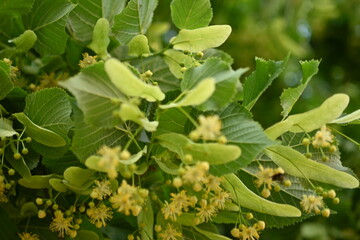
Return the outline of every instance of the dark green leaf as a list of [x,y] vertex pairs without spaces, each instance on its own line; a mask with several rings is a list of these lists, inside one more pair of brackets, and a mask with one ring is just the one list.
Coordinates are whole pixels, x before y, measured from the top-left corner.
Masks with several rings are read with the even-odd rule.
[[0,100],[4,99],[9,92],[13,89],[13,84],[10,78],[10,66],[6,63],[1,60],[0,63]]
[[23,14],[28,12],[31,8],[34,2],[34,0],[2,0],[0,3],[0,14],[14,14],[21,13]]

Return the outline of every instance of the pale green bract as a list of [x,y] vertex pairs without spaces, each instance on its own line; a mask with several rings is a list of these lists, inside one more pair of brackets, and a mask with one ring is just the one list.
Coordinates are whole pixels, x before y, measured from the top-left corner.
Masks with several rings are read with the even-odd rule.
[[295,207],[290,205],[276,203],[265,199],[257,195],[246,187],[246,186],[236,175],[232,174],[224,175],[224,180],[221,185],[230,193],[234,202],[242,206],[259,212],[268,214],[276,216],[287,217],[301,217],[301,211]]
[[88,46],[91,49],[102,59],[106,60],[109,56],[108,51],[107,53],[107,48],[110,42],[109,36],[110,30],[110,28],[108,20],[104,18],[100,18],[96,23],[95,28],[94,26],[92,41]]
[[193,106],[199,105],[203,103],[211,97],[215,90],[215,80],[212,78],[206,78],[198,83],[193,89],[184,92],[185,95],[180,101],[171,103],[166,105],[160,105],[160,108],[165,109],[176,107]]
[[3,137],[10,137],[14,135],[19,135],[13,128],[13,122],[11,120],[4,118],[0,118],[0,138]]
[[241,150],[238,146],[232,145],[228,145],[217,143],[195,143],[183,135],[175,133],[168,133],[160,135],[156,138],[160,140],[160,145],[179,155],[182,160],[184,160],[186,154],[192,154],[193,162],[200,161],[206,161],[214,165],[227,163],[236,160],[241,154]]
[[269,147],[265,152],[276,164],[280,166],[284,169],[286,173],[299,177],[313,180],[329,184],[343,188],[357,188],[359,185],[359,181],[353,176],[345,172],[340,171],[320,163],[307,158],[302,154],[288,146],[277,145]]
[[16,45],[16,47],[17,51],[21,52],[25,52],[24,53],[30,50],[36,42],[37,38],[36,34],[31,30],[27,30],[19,36],[9,41],[12,42]]
[[199,28],[192,30],[182,29],[179,33],[175,38],[171,40],[171,43],[174,47],[174,49],[193,52],[199,52],[208,49],[217,47],[223,44],[229,36],[232,30],[229,25],[214,25],[206,27]]
[[307,112],[289,116],[288,118],[281,122],[277,123],[265,130],[265,132],[269,138],[274,140],[284,133],[288,131],[295,132],[302,132],[304,131],[309,132],[322,127],[324,125],[331,122],[340,116],[347,106],[349,102],[349,97],[345,94],[335,94],[323,102],[322,105],[317,108],[311,110]]
[[150,102],[161,101],[165,98],[165,94],[162,92],[158,86],[154,86],[147,84],[134,75],[128,67],[117,59],[111,58],[105,62],[105,69],[109,77],[114,85],[123,93],[129,96],[134,97],[140,97],[145,99]]
[[149,45],[148,44],[148,40],[146,36],[144,35],[137,35],[128,43],[129,51],[129,56],[139,57],[140,56],[145,56],[149,55],[150,51]]

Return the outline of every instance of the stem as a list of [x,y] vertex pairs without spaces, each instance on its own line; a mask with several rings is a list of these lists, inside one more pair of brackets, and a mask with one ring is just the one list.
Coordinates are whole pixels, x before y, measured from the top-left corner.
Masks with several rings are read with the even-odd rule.
[[360,146],[360,143],[359,143],[353,139],[341,132],[334,128],[330,127],[328,127],[332,130],[330,131],[334,131],[342,136],[353,143],[358,146]]

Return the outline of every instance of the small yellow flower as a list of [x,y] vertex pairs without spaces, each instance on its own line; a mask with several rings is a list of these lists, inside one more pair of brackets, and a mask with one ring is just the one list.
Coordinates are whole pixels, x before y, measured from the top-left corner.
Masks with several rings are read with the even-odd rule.
[[165,219],[166,219],[170,218],[171,220],[176,221],[177,217],[178,215],[179,217],[182,213],[182,207],[173,202],[168,203],[166,200],[165,203],[162,209],[161,210],[163,214]]
[[69,234],[70,228],[74,227],[71,225],[72,217],[64,218],[64,217],[63,213],[59,210],[58,210],[54,212],[55,216],[52,221],[49,228],[52,232],[53,231],[59,232],[59,237],[64,237],[64,234]]
[[206,162],[199,162],[192,166],[186,166],[185,168],[185,172],[182,176],[183,181],[184,183],[195,184],[203,184],[206,178],[206,174],[209,169],[209,164]]
[[321,209],[324,207],[323,197],[319,196],[309,195],[303,195],[303,199],[301,200],[300,204],[304,211],[307,213],[316,212],[314,213],[319,214]]
[[264,168],[261,164],[259,167],[260,171],[256,173],[257,180],[256,178],[255,183],[256,184],[258,188],[264,184],[265,184],[268,189],[271,189],[271,185],[273,181],[272,178],[273,177],[275,173],[273,168]]
[[221,192],[218,192],[212,197],[210,199],[211,204],[215,206],[216,208],[220,209],[224,209],[225,207],[225,203],[230,200],[230,195],[229,193],[224,191],[219,191]]
[[7,202],[8,200],[8,199],[5,194],[6,189],[6,185],[4,181],[5,180],[4,176],[0,175],[0,202]]
[[214,205],[210,203],[209,205],[206,199],[201,199],[200,203],[200,207],[197,207],[196,209],[197,211],[196,216],[198,216],[202,222],[203,221],[208,222],[216,213],[216,209]]
[[26,232],[24,232],[20,234],[18,232],[18,234],[21,240],[40,240],[39,235]]
[[188,207],[192,205],[190,202],[189,196],[186,195],[186,191],[184,190],[181,191],[181,192],[177,194],[173,193],[170,194],[172,198],[171,199],[173,204],[177,205],[178,206],[182,209],[184,209],[184,211],[188,211]]
[[334,136],[332,135],[330,130],[325,126],[322,126],[320,130],[316,132],[315,136],[313,138],[312,144],[315,148],[324,147],[330,147],[330,146],[333,141]]
[[199,122],[200,124],[195,130],[190,133],[190,135],[195,136],[196,134],[197,138],[201,138],[204,140],[217,140],[217,138],[221,135],[221,131],[222,124],[220,120],[218,115],[208,116],[199,115]]
[[112,207],[117,209],[118,212],[122,212],[126,215],[130,215],[131,211],[132,215],[137,216],[140,212],[145,201],[148,196],[148,190],[144,189],[139,189],[136,187],[126,184],[128,183],[124,180],[123,179],[121,186],[118,188],[117,193],[110,197],[110,202],[112,203]]
[[97,207],[93,206],[90,206],[90,207],[86,212],[90,219],[90,222],[99,228],[103,226],[106,226],[106,221],[112,218],[112,210],[104,204],[99,204],[101,205]]
[[107,172],[109,178],[113,179],[117,177],[118,175],[117,171],[117,167],[119,164],[120,159],[119,156],[121,148],[120,147],[116,147],[112,148],[105,146],[104,146],[97,152],[102,156],[98,164],[98,166],[103,169]]
[[204,181],[205,186],[206,184],[206,188],[207,192],[213,191],[214,192],[218,192],[222,191],[222,188],[220,186],[222,179],[218,177],[211,175],[208,175]]
[[172,224],[168,223],[165,230],[163,232],[159,233],[159,236],[161,240],[177,240],[182,239],[182,233],[177,230]]
[[106,197],[111,195],[112,191],[111,190],[111,185],[110,181],[107,180],[101,181],[96,180],[94,181],[96,186],[93,189],[90,195],[91,197],[95,199],[102,200],[106,198]]
[[87,53],[83,53],[82,56],[83,54],[83,58],[84,59],[80,60],[79,65],[81,68],[84,68],[93,64],[97,62],[96,60],[97,56],[95,55],[96,56],[91,56]]

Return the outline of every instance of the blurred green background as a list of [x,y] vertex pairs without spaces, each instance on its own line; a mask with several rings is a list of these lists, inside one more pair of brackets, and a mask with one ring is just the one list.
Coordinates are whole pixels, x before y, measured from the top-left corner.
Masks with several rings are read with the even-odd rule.
[[[292,54],[285,73],[272,84],[254,107],[254,117],[265,128],[282,119],[280,115],[281,110],[279,97],[283,89],[297,85],[301,77],[301,70],[298,60],[321,59],[320,70],[310,83],[292,113],[302,112],[317,106],[328,97],[335,93],[341,92],[350,95],[351,101],[347,113],[360,108],[360,0],[211,0],[214,14],[212,24],[228,24],[232,26],[233,31],[229,39],[221,48],[234,58],[233,68],[248,67],[254,71],[254,56],[267,59],[282,60],[288,53]],[[356,240],[360,239],[360,189],[338,192],[341,202],[334,210],[340,212],[327,219],[320,217],[312,218],[302,223],[282,229],[268,229],[262,234],[261,239],[275,239],[318,240],[339,239]],[[360,177],[360,157],[359,146],[336,134],[341,143],[342,159],[344,165],[351,167]],[[172,0],[161,0],[155,16],[156,21],[165,21],[170,18],[169,4]],[[360,142],[360,125],[351,125],[340,130],[357,142]]]

